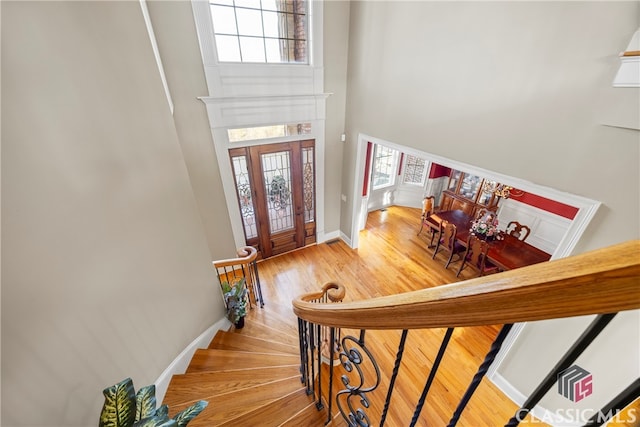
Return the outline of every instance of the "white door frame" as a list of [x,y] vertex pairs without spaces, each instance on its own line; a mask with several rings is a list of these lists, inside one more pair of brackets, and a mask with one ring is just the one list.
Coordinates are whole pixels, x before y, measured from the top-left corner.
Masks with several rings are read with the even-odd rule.
[[[579,239],[599,208],[601,202],[535,184],[521,179],[508,176],[467,164],[401,145],[375,137],[364,134],[358,134],[356,161],[356,171],[353,185],[354,191],[354,200],[351,213],[352,223],[350,241],[350,246],[354,249],[358,247],[361,216],[367,214],[361,210],[366,206],[358,195],[362,194],[357,190],[363,188],[367,146],[368,142],[385,145],[441,165],[471,173],[532,193],[576,207],[578,211],[571,224],[552,255],[551,260],[567,257],[571,254]],[[525,323],[516,323],[511,329],[487,374],[487,378],[492,378],[524,327]]]

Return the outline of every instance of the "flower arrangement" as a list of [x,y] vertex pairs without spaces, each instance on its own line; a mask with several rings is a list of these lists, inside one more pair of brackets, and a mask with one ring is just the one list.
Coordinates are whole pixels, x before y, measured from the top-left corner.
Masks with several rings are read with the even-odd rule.
[[489,238],[491,239],[497,237],[498,233],[498,218],[493,214],[489,214],[475,220],[472,224],[470,231],[473,234],[481,238]]

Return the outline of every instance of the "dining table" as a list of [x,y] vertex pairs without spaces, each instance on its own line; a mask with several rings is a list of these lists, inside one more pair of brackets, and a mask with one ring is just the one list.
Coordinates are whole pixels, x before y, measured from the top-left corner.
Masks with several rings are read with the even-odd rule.
[[[505,271],[514,269],[547,261],[551,258],[551,255],[503,231],[497,239],[489,241],[489,249],[487,255],[487,259],[501,270]],[[456,237],[457,241],[466,247],[468,238],[470,234],[470,229],[474,219],[473,217],[461,210],[449,210],[437,212],[431,215],[429,219],[435,223],[439,223],[444,220],[454,224],[456,227]]]

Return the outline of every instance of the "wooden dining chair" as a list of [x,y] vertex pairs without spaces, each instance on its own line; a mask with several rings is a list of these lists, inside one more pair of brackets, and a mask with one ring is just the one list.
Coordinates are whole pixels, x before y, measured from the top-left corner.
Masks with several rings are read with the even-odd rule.
[[435,196],[428,196],[423,199],[422,203],[421,224],[420,228],[417,234],[418,236],[426,225],[427,226],[431,234],[430,242],[428,246],[430,248],[434,246],[434,240],[437,233],[439,229],[439,222],[430,217],[434,214],[437,210],[435,206]]
[[479,276],[485,276],[483,275],[499,272],[498,267],[491,263],[487,258],[489,247],[489,243],[471,234],[470,234],[467,241],[467,246],[464,254],[462,257],[462,262],[456,275],[457,278],[465,267],[470,267],[477,272]]
[[475,220],[478,220],[486,217],[489,215],[494,215],[496,214],[495,211],[485,208],[481,208],[477,210],[475,214]]
[[457,198],[452,201],[450,208],[452,210],[460,210],[464,212],[469,215],[472,215],[475,207],[475,205],[471,200],[467,200],[457,199]]
[[512,221],[507,224],[506,233],[524,242],[531,232],[530,226],[523,225],[516,221]]
[[460,253],[464,250],[464,246],[457,242],[457,227],[453,224],[443,220],[439,225],[438,237],[432,259],[434,259],[440,250],[450,253],[449,254],[447,261],[445,265],[445,270],[450,264],[454,255],[458,255],[460,258]]
[[[426,196],[422,201],[421,224],[420,228],[417,235],[420,235],[425,225],[429,227],[431,226],[431,223],[427,222],[428,219],[432,214],[434,210],[435,199],[434,196]],[[435,224],[437,230],[437,224],[433,223]]]

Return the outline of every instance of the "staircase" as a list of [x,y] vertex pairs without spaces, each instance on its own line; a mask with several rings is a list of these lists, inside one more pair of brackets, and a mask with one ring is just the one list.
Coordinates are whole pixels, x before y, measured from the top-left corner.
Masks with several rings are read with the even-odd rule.
[[324,426],[326,419],[326,410],[317,410],[313,395],[308,395],[300,375],[300,356],[297,327],[297,322],[292,313],[290,319],[278,314],[282,310],[266,313],[271,305],[251,310],[242,329],[236,329],[232,326],[229,331],[218,331],[207,349],[197,349],[185,374],[173,376],[163,402],[169,406],[169,413],[176,413],[199,400],[207,400],[209,404],[204,411],[190,422],[188,426]]
[[[334,302],[343,300],[330,298],[336,287],[325,285],[322,292],[304,294],[294,299],[292,304],[271,302],[263,308],[254,303],[243,329],[218,332],[207,349],[196,350],[186,374],[173,376],[164,400],[171,413],[176,413],[201,399],[210,403],[189,426],[296,426],[347,425],[336,407],[352,420],[360,416],[368,420],[368,411],[382,426],[389,415],[389,425],[412,425],[429,417],[442,421],[433,425],[456,425],[464,410],[467,426],[504,425],[504,421],[495,422],[494,418],[508,420],[506,425],[515,426],[529,418],[542,396],[556,384],[558,374],[571,365],[619,312],[640,308],[637,280],[640,275],[640,241],[633,241],[539,265],[401,294],[330,304],[325,297]],[[598,314],[520,408],[513,408],[513,402],[497,399],[483,379],[513,323]],[[487,353],[476,368],[461,363],[438,372],[442,358],[449,357],[457,363],[465,360],[456,342],[467,343],[466,339],[450,340],[455,328],[467,328],[458,333],[462,339],[478,327],[484,331],[491,325],[502,325],[489,350],[473,349],[471,355]],[[341,362],[350,366],[349,372],[360,376],[352,379],[334,371],[335,383],[344,382],[347,389],[331,395],[332,406],[325,404],[329,368],[323,363],[321,380],[315,381],[325,342],[333,342],[337,334],[344,333],[339,350]],[[637,411],[640,379],[633,379],[612,400],[597,408],[585,425],[601,425],[612,414]],[[429,344],[431,331],[445,331],[436,356],[423,363],[438,346]],[[309,390],[321,390],[326,409],[318,408]],[[300,365],[312,384],[308,388],[302,383]],[[396,349],[389,345],[388,333],[399,339]],[[379,345],[380,362],[375,361],[372,349]],[[418,369],[399,369],[406,354],[407,364]],[[302,356],[299,351],[298,324],[301,330]],[[327,409],[335,416],[326,425]],[[330,361],[336,346],[328,344]],[[290,298],[283,288],[281,302]],[[404,348],[409,331],[412,342]],[[466,389],[461,377],[470,379]],[[426,401],[430,411],[422,411]],[[476,406],[468,405],[473,396]],[[392,394],[398,397],[391,406]],[[430,400],[424,399],[431,388]]]

